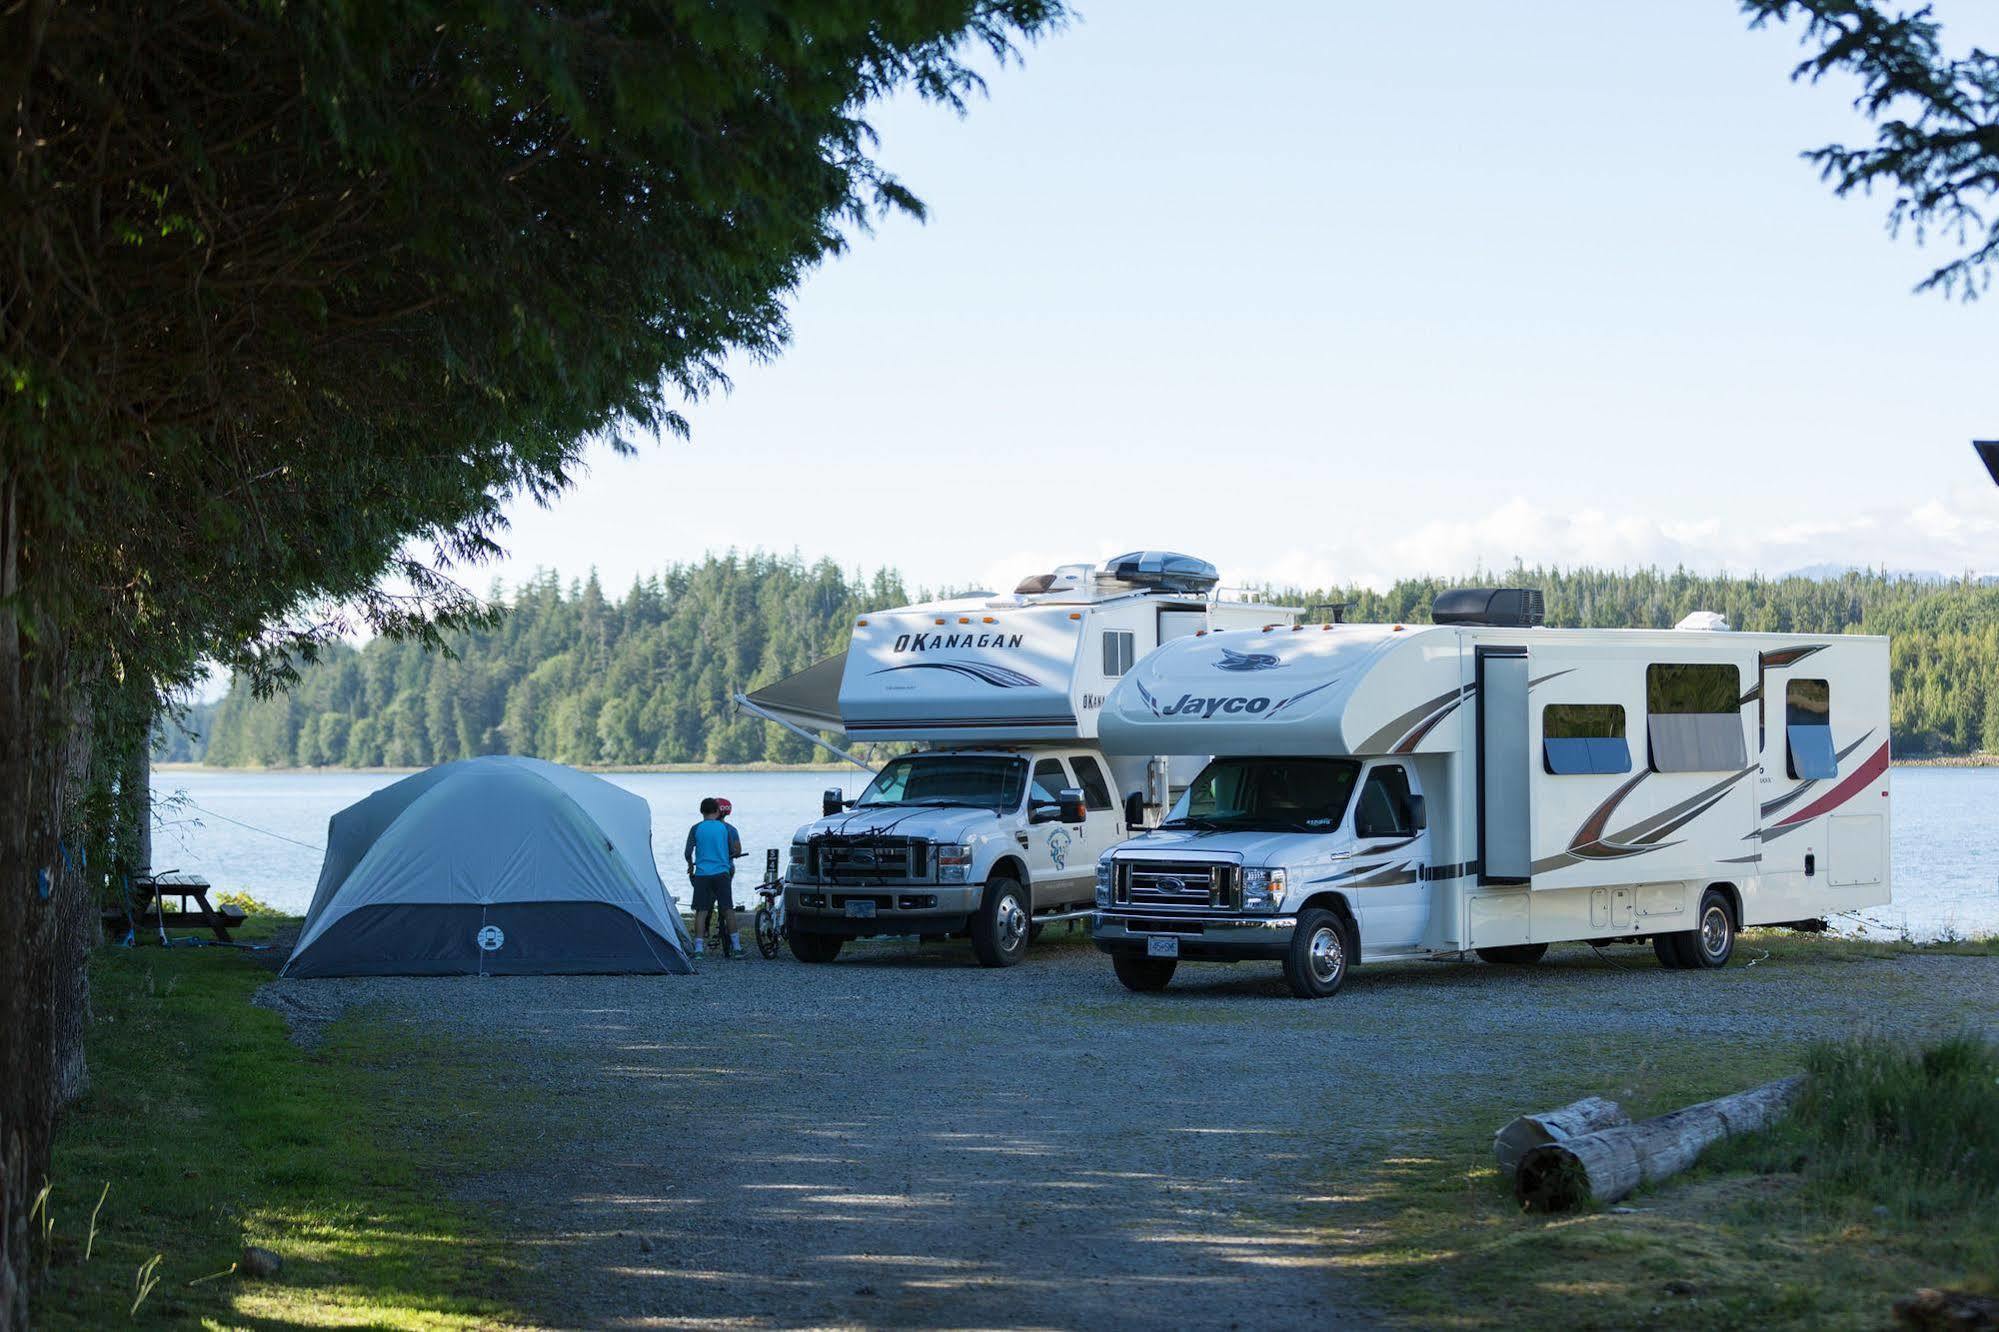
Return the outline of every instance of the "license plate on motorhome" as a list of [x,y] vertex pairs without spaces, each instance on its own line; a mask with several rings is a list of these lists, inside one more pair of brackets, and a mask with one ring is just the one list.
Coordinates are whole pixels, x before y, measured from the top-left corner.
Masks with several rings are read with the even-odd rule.
[[1177,937],[1150,936],[1147,940],[1147,955],[1151,957],[1166,958],[1178,958],[1180,941]]
[[871,900],[849,900],[845,906],[845,913],[848,917],[859,918],[875,918],[878,904]]

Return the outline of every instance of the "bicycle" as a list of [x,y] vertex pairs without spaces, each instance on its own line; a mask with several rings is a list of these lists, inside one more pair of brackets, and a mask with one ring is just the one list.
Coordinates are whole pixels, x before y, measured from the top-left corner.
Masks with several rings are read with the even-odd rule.
[[774,960],[778,957],[785,927],[783,884],[780,880],[759,885],[755,890],[761,900],[754,913],[754,930],[758,951],[766,960]]

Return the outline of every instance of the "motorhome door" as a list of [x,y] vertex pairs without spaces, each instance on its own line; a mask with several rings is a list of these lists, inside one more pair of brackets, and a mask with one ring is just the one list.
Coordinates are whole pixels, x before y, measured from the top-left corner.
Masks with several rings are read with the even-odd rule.
[[1526,647],[1480,647],[1475,650],[1475,694],[1478,701],[1476,772],[1476,808],[1480,884],[1527,884],[1532,877],[1530,780],[1532,757],[1529,741],[1529,661]]

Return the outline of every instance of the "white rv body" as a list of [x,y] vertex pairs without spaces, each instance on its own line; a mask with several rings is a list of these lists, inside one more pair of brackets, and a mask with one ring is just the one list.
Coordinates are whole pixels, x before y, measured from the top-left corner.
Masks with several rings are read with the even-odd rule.
[[[1654,938],[1669,965],[1719,965],[1737,927],[1808,920],[1890,901],[1888,647],[1886,638],[1718,632],[1563,629],[1462,625],[1330,625],[1204,634],[1163,646],[1113,689],[1099,727],[1110,754],[1172,748],[1260,759],[1349,760],[1358,765],[1336,827],[1316,808],[1317,826],[1284,826],[1284,817],[1230,816],[1208,826],[1169,826],[1129,839],[1100,860],[1094,939],[1112,956],[1220,960],[1285,957],[1305,911],[1329,911],[1344,924],[1331,940],[1355,961],[1481,951],[1512,961],[1554,941]],[[1729,935],[1699,960],[1671,960],[1719,920],[1703,920],[1704,903],[1726,901]],[[1256,891],[1277,870],[1281,892]]]
[[[894,759],[855,805],[833,792],[825,815],[795,833],[786,880],[786,908],[795,951],[808,960],[830,960],[843,939],[874,935],[972,935],[984,962],[1015,960],[1031,927],[1091,912],[1096,857],[1127,835],[1127,806],[1162,813],[1205,754],[1105,754],[1096,743],[1099,715],[1113,684],[1163,641],[1200,632],[1290,624],[1295,611],[1215,596],[1212,569],[1193,560],[1147,553],[1104,566],[1070,565],[1022,584],[1015,594],[965,596],[858,616],[847,652],[741,700],[764,715],[806,730],[836,729],[854,741],[918,742],[917,769]],[[987,803],[923,804],[912,794],[926,779],[973,768],[1010,774],[979,790]],[[1006,936],[997,953],[980,931],[988,926]],[[993,895],[1014,893],[1018,919]]]

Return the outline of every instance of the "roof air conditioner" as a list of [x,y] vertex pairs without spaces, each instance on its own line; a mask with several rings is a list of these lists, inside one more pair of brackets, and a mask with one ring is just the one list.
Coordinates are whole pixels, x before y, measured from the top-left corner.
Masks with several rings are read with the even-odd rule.
[[1433,603],[1431,620],[1438,625],[1476,625],[1523,628],[1540,626],[1544,619],[1544,600],[1541,590],[1520,588],[1480,589],[1451,589],[1437,595]]

